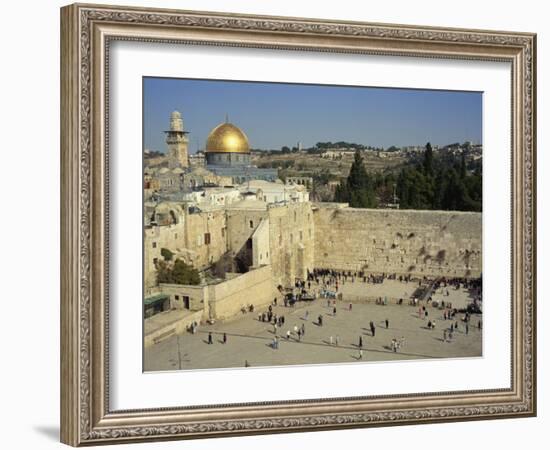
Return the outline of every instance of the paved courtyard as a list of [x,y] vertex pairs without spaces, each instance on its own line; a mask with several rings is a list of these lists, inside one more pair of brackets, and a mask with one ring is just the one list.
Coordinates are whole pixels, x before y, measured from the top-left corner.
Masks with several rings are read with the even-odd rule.
[[[336,315],[332,314],[334,305],[327,306],[327,299],[318,299],[310,303],[300,302],[295,307],[273,306],[273,313],[285,316],[285,324],[277,330],[279,349],[272,348],[275,329],[271,324],[258,320],[258,311],[240,315],[231,320],[200,326],[195,335],[188,333],[171,337],[146,349],[144,355],[144,371],[219,368],[253,366],[271,366],[395,360],[461,357],[478,357],[482,355],[482,330],[477,329],[481,316],[472,315],[467,334],[462,314],[457,314],[453,323],[458,320],[458,327],[449,343],[444,340],[444,330],[449,328],[451,321],[443,319],[443,311],[427,305],[428,318],[419,318],[419,307],[409,306],[406,300],[402,306],[392,302],[387,305],[379,305],[360,301],[360,295],[373,296],[404,297],[407,290],[414,291],[414,285],[387,280],[383,284],[375,285],[358,282],[345,284],[339,289],[344,295],[344,301],[336,301]],[[446,301],[452,301],[454,306],[459,308],[470,301],[467,290],[450,290],[449,295],[444,297]],[[404,340],[404,344],[396,352],[392,350],[391,339]],[[294,332],[294,327],[305,327],[305,334],[300,340]],[[375,323],[375,336],[372,335],[369,325],[371,321]],[[355,300],[350,311],[346,295]],[[363,351],[361,360],[358,345],[362,337]],[[428,320],[435,321],[435,329],[428,329]],[[323,317],[323,326],[316,324],[320,313]],[[214,344],[208,344],[208,335],[211,331]],[[224,332],[227,337],[227,344],[222,341]],[[287,330],[291,332],[290,340],[286,338]],[[387,329],[385,322],[387,318],[389,325]]]

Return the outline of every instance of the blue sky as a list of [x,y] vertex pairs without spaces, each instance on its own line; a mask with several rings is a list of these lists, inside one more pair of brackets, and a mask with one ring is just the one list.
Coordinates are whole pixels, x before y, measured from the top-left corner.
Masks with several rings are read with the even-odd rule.
[[482,138],[482,92],[444,91],[294,84],[154,78],[143,78],[144,109],[144,148],[165,152],[164,130],[168,129],[170,112],[177,110],[182,113],[185,129],[190,132],[190,153],[203,148],[209,132],[229,115],[229,121],[238,126],[247,134],[252,148],[279,149],[285,145],[292,147],[300,140],[305,148],[324,141],[345,141],[378,147],[434,144],[442,145],[469,140],[480,143]]

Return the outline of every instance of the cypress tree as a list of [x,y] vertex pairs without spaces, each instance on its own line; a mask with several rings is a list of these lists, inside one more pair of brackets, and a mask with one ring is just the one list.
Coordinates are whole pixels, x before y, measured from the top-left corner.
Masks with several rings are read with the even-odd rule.
[[429,176],[433,175],[433,150],[431,144],[428,142],[426,145],[424,155],[424,170],[425,174]]

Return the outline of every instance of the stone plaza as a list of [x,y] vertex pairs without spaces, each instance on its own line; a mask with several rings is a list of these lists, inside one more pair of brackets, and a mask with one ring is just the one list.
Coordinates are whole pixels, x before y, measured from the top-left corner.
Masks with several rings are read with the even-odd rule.
[[[152,346],[145,349],[144,371],[197,369],[338,363],[354,363],[396,360],[446,358],[477,357],[482,356],[482,329],[481,316],[471,315],[467,331],[463,313],[457,313],[453,320],[444,320],[443,310],[423,302],[413,306],[392,301],[385,305],[359,299],[360,293],[366,294],[364,298],[375,296],[384,291],[391,299],[410,293],[414,284],[390,280],[380,284],[369,284],[358,281],[341,285],[342,300],[319,298],[310,302],[298,302],[293,307],[281,305],[272,306],[273,313],[285,317],[285,324],[276,330],[272,324],[260,321],[258,317],[264,310],[242,313],[229,320],[200,325],[195,333],[186,332],[174,335]],[[469,303],[469,292],[464,289],[450,290],[446,299],[458,308]],[[458,323],[458,328],[454,331],[451,340],[447,331],[452,323]],[[402,344],[395,352],[391,345],[393,339]],[[295,331],[296,327],[301,330],[303,325],[306,333],[300,338]],[[376,325],[374,337],[369,325],[371,321]],[[348,296],[353,296],[354,300],[351,304],[344,299]],[[279,348],[274,348],[273,342],[276,335]],[[423,305],[428,313],[426,318],[424,311],[418,315]],[[428,328],[428,321],[435,323],[435,328]],[[208,344],[208,336],[211,332],[213,344]],[[318,316],[322,314],[322,327],[318,323]],[[442,293],[434,293],[432,299],[436,299]],[[359,345],[360,337],[362,341],[362,356]],[[226,336],[226,344],[222,343],[224,332]]]

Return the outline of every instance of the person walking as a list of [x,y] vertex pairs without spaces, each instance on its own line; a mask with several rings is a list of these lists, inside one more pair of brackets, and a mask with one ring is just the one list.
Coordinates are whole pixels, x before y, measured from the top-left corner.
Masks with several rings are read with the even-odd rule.
[[214,343],[213,342],[212,332],[209,332],[208,337],[208,343],[209,345]]
[[290,340],[290,336],[291,334],[290,330],[287,330],[286,335],[286,339],[289,340]]
[[352,303],[349,303],[349,311],[352,311]]
[[389,327],[389,320],[387,319],[386,318],[385,323],[386,329],[390,328]]
[[305,324],[302,324],[301,329],[301,333],[303,337],[305,334]]
[[370,328],[372,337],[376,336],[375,335],[375,326],[373,321],[371,321],[370,324]]
[[337,309],[334,305],[333,310],[333,316],[336,316]]
[[363,347],[363,341],[362,336],[359,336],[359,341],[358,345],[360,349],[361,348]]
[[224,331],[223,336],[223,344],[226,344],[227,342],[227,335]]

